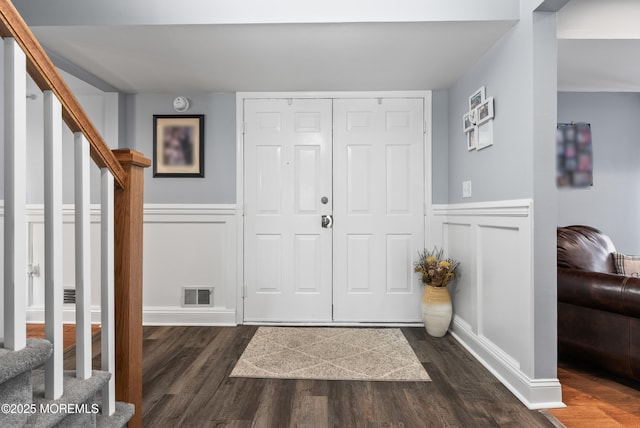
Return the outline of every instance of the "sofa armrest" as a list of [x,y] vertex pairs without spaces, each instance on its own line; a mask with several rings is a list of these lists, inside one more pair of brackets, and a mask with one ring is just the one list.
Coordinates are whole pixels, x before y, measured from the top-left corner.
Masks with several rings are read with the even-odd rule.
[[563,268],[558,268],[558,301],[560,302],[612,312],[631,317],[640,317],[640,278],[633,277]]

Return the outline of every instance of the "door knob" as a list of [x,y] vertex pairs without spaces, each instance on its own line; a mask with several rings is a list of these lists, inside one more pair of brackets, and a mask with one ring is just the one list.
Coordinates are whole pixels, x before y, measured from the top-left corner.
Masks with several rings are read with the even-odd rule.
[[333,220],[332,215],[323,215],[322,217],[321,226],[324,228],[332,228],[333,222]]

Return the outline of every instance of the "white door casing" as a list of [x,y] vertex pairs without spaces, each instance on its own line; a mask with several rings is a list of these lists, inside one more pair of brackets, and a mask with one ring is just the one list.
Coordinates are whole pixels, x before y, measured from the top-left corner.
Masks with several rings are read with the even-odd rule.
[[[321,216],[332,213],[331,177],[332,167],[332,107],[330,99],[285,99],[248,100],[244,104],[244,282],[245,288],[244,321],[279,321],[330,322],[332,318],[332,277],[332,229],[321,228]],[[323,196],[329,198],[326,204],[320,203]]]
[[334,196],[334,266],[333,282],[334,322],[420,322],[420,300],[421,288],[417,277],[413,272],[413,262],[417,253],[425,245],[424,214],[424,143],[423,99],[334,99],[334,160],[333,164]]

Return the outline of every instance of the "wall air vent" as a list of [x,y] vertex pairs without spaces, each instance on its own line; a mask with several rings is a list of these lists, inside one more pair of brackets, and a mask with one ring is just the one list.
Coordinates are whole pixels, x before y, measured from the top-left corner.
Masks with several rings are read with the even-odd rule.
[[213,306],[213,288],[191,287],[182,287],[182,306],[188,307],[195,306]]
[[75,304],[76,302],[76,292],[75,288],[67,287],[65,287],[63,291],[63,303],[66,304]]

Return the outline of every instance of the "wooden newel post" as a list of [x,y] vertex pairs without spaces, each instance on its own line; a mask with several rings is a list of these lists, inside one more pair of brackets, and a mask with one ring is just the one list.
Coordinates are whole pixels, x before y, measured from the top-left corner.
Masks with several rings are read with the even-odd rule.
[[142,347],[143,343],[142,320],[143,276],[143,207],[144,169],[150,166],[151,162],[140,153],[132,150],[125,149],[112,151],[125,170],[127,179],[124,189],[115,187],[115,221],[114,225],[115,263],[115,352],[116,356],[115,375],[116,400],[135,404],[135,413],[128,426],[132,428],[142,427]]

